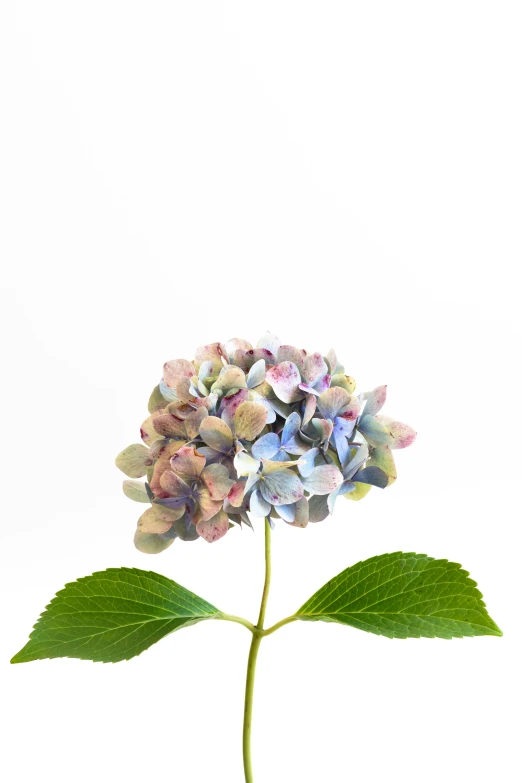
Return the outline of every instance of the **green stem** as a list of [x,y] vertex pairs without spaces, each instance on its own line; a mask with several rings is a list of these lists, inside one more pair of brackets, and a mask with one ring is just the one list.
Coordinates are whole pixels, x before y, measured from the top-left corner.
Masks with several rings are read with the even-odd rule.
[[246,783],[253,783],[253,778],[251,756],[251,735],[254,685],[257,657],[262,637],[271,577],[271,531],[268,519],[265,519],[265,579],[258,621],[254,629],[248,661],[245,695],[243,737],[243,755],[245,779]]

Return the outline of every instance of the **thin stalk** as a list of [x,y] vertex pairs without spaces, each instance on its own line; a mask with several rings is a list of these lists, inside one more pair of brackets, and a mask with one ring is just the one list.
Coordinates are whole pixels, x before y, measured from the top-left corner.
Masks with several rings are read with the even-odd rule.
[[254,686],[257,657],[263,633],[264,623],[271,579],[271,529],[268,519],[265,519],[265,579],[258,621],[254,629],[248,661],[245,694],[243,734],[243,755],[245,779],[246,783],[253,783],[253,778],[251,756],[251,735]]

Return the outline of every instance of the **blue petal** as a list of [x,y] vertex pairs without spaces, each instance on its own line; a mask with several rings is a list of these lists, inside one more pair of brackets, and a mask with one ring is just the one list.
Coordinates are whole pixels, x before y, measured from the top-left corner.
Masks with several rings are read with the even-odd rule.
[[271,509],[271,504],[266,501],[260,494],[259,490],[255,490],[250,497],[250,504],[249,509],[251,514],[258,517],[266,517],[269,513]]
[[291,504],[281,505],[277,507],[277,512],[280,517],[286,522],[290,523],[295,520],[296,508],[296,503]]
[[310,475],[314,467],[315,459],[319,453],[319,448],[312,448],[305,454],[301,456],[297,462],[299,472],[304,478]]
[[348,441],[341,427],[337,426],[337,419],[333,432],[335,445],[338,455],[340,463],[343,467],[349,458],[350,450]]
[[281,437],[281,442],[284,447],[287,442],[297,434],[300,428],[301,424],[301,418],[297,412],[293,412],[287,419],[285,423],[283,431]]
[[275,433],[268,433],[255,442],[252,448],[252,455],[257,459],[272,459],[280,449],[280,437]]

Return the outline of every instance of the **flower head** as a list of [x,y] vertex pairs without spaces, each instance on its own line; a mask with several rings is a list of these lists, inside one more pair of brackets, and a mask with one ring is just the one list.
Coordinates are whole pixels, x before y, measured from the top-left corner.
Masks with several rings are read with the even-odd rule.
[[[139,519],[134,541],[138,549],[151,554],[165,550],[175,539],[216,541],[237,525],[252,525],[250,517],[267,517],[272,525],[278,518],[297,528],[324,519],[333,512],[339,495],[359,500],[373,487],[389,487],[397,476],[392,450],[406,447],[414,441],[415,433],[410,427],[380,414],[386,398],[386,386],[380,386],[371,392],[355,395],[355,380],[346,374],[332,350],[326,356],[283,344],[269,332],[255,346],[237,337],[225,343],[212,343],[198,348],[192,362],[181,358],[164,363],[162,378],[149,399],[149,416],[139,428],[143,444],[133,444],[119,454],[115,463],[131,479],[124,481],[124,492],[130,499],[150,505]],[[146,483],[134,480],[146,476]]]

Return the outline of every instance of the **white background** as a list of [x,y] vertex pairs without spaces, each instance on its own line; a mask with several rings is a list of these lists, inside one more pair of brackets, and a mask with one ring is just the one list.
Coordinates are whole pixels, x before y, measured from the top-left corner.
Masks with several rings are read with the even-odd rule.
[[241,626],[208,622],[171,636],[131,662],[111,666],[66,659],[8,666],[44,606],[64,583],[96,570],[123,565],[160,571],[227,611],[256,619],[262,580],[262,536],[237,529],[215,545],[182,543],[155,557],[137,553],[131,540],[140,508],[122,495],[114,456],[137,436],[150,392],[168,358],[191,357],[198,344],[239,336],[254,340],[268,328],[288,343],[326,352],[333,345],[362,390],[388,383],[386,412],[417,427],[418,441],[397,456],[399,481],[358,504],[341,500],[334,518],[303,531],[280,525],[273,535],[274,575],[268,622],[291,613],[332,575],[363,558],[400,549],[461,561],[478,583],[504,638],[391,641],[334,624],[292,624],[262,643],[259,661],[253,744],[256,783],[331,781],[514,781],[519,779],[520,630],[520,286],[514,282],[521,260],[521,16],[519,3],[97,2],[11,2],[3,3],[0,20],[0,161],[3,515],[1,548],[3,625],[1,651],[4,779],[10,781],[180,781],[241,783],[242,696],[249,635]]

